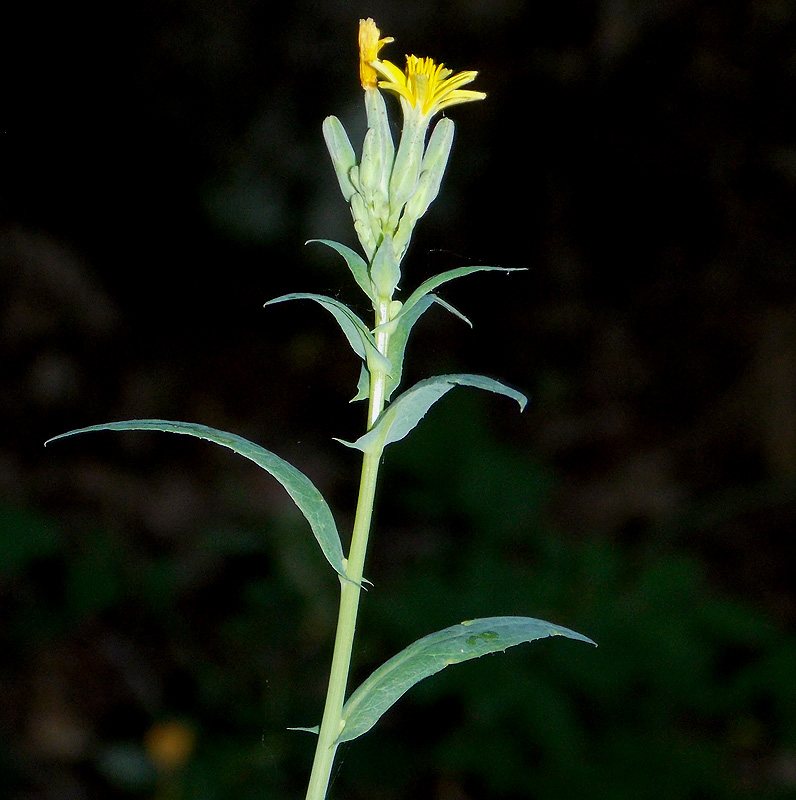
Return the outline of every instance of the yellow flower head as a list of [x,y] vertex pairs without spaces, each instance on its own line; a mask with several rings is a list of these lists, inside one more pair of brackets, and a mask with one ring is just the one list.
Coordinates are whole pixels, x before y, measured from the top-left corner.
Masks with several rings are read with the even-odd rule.
[[443,64],[436,65],[432,58],[420,58],[410,55],[407,59],[407,66],[405,72],[389,61],[375,60],[371,62],[372,68],[386,79],[378,82],[378,87],[395,94],[413,108],[418,109],[423,116],[429,116],[451,105],[484,99],[486,95],[482,92],[461,89],[460,87],[472,82],[478,73],[474,71],[465,71],[454,74],[452,70],[445,68]]
[[360,19],[358,40],[360,59],[360,78],[363,89],[369,90],[377,87],[377,74],[369,62],[377,60],[379,51],[385,44],[395,41],[392,37],[379,38],[380,32],[373,19]]

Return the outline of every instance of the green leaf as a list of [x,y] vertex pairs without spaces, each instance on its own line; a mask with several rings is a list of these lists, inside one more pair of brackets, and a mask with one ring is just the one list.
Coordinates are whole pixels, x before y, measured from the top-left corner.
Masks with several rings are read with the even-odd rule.
[[273,476],[283,486],[307,520],[324,555],[331,566],[346,580],[342,545],[334,520],[328,505],[319,491],[305,475],[286,461],[260,446],[237,435],[198,424],[154,419],[145,419],[101,424],[70,431],[49,439],[45,444],[64,438],[82,433],[98,431],[132,431],[139,430],[160,431],[186,435],[216,443],[252,461]]
[[392,367],[386,390],[386,397],[388,401],[400,383],[405,349],[409,335],[415,323],[433,302],[437,303],[472,327],[471,320],[445,301],[430,293],[437,287],[456,278],[482,271],[523,271],[525,268],[509,268],[489,266],[471,266],[446,271],[425,281],[410,295],[397,315],[389,322],[374,330],[375,335],[383,328],[390,332],[390,340],[388,354]]
[[417,302],[408,313],[401,312],[394,320],[395,324],[391,332],[388,345],[387,354],[393,368],[387,380],[385,397],[388,401],[401,382],[405,350],[409,336],[414,325],[420,317],[434,302],[436,298],[432,295],[428,295]]
[[375,452],[405,437],[419,422],[433,405],[456,385],[471,386],[507,396],[517,401],[522,411],[528,399],[522,394],[493,379],[484,376],[467,374],[452,374],[435,377],[421,381],[403,393],[383,411],[372,428],[355,442],[351,443],[340,440],[342,443],[365,452]]
[[333,249],[341,255],[345,260],[356,282],[369,298],[373,301],[373,297],[367,263],[360,255],[350,248],[333,240],[321,239],[311,239],[304,244],[315,243],[322,243]]
[[421,638],[386,662],[368,677],[353,693],[343,707],[344,727],[339,739],[341,743],[355,739],[370,730],[385,712],[414,685],[450,665],[477,658],[490,653],[502,652],[510,647],[548,637],[559,636],[595,644],[591,639],[571,630],[535,618],[507,616],[477,619],[463,622]]
[[319,735],[320,725],[310,727],[292,726],[287,728],[287,730],[292,731],[311,733],[317,735]]
[[432,297],[436,303],[440,305],[450,313],[461,320],[472,329],[473,325],[469,318],[449,303],[436,295],[426,295]]
[[434,294],[427,294],[412,305],[408,312],[398,314],[393,320],[377,328],[374,332],[375,336],[383,327],[390,331],[390,336],[387,354],[392,366],[392,371],[388,377],[385,395],[388,402],[401,382],[405,350],[409,336],[414,325],[426,310],[436,303],[472,327],[470,320],[451,305]]
[[518,271],[524,271],[526,268],[514,268],[490,266],[468,266],[454,269],[441,273],[426,280],[413,292],[405,302],[401,313],[407,313],[419,300],[439,286],[456,278],[482,271],[501,271],[505,272]]
[[367,400],[370,395],[370,374],[364,362],[361,366],[356,395],[348,402],[352,403],[362,400]]
[[263,305],[267,306],[290,300],[301,299],[307,299],[315,301],[325,308],[334,316],[344,333],[354,352],[368,364],[369,368],[376,368],[389,374],[392,370],[391,362],[379,352],[372,334],[360,318],[345,305],[333,298],[311,293],[290,293],[271,300]]

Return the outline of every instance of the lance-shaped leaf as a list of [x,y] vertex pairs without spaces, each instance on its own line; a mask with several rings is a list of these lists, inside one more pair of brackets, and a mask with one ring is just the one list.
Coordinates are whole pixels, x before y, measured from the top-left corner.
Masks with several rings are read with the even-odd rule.
[[517,401],[522,411],[528,399],[522,394],[493,379],[484,376],[467,374],[451,374],[431,378],[421,381],[403,393],[384,410],[374,425],[368,432],[353,443],[340,440],[342,443],[365,452],[377,452],[388,445],[403,438],[417,425],[434,403],[457,385],[470,386],[510,397]]
[[346,306],[335,299],[322,295],[310,293],[291,293],[271,300],[264,304],[266,306],[290,300],[301,299],[307,299],[315,301],[328,310],[336,319],[355,353],[367,363],[370,368],[376,368],[389,374],[392,369],[390,361],[378,351],[374,337],[359,317]]
[[[472,327],[470,320],[445,301],[431,293],[438,286],[453,279],[481,271],[520,271],[524,268],[507,268],[488,266],[474,266],[459,268],[444,272],[425,281],[411,294],[396,317],[382,327],[388,329],[390,333],[388,356],[392,365],[392,371],[389,376],[386,393],[387,401],[400,384],[405,348],[413,326],[426,310],[435,302],[443,307]],[[375,329],[374,334],[378,334],[381,327]]]
[[569,629],[533,618],[508,616],[477,619],[463,622],[421,638],[386,662],[368,677],[353,693],[345,704],[342,712],[345,725],[340,736],[339,742],[350,741],[366,733],[393,704],[414,685],[448,666],[477,658],[490,653],[501,652],[513,646],[551,636],[559,636],[595,644],[591,639]]
[[[385,393],[385,397],[388,402],[401,382],[405,351],[409,336],[414,325],[426,310],[436,303],[464,321],[472,327],[470,320],[445,301],[433,294],[427,294],[412,306],[408,313],[401,313],[392,321],[376,329],[375,333],[385,328],[389,330],[390,334],[387,355],[391,365],[391,370],[387,378]],[[369,398],[369,374],[363,366],[357,393],[352,402]]]
[[370,395],[370,374],[364,363],[361,366],[359,378],[358,377],[357,391],[354,397],[349,402],[353,403],[362,400],[367,400]]
[[186,435],[216,443],[254,462],[280,482],[307,520],[320,547],[329,564],[346,580],[343,552],[340,538],[330,508],[319,491],[305,475],[289,463],[262,447],[237,435],[199,424],[155,419],[143,419],[101,424],[70,431],[49,439],[45,444],[67,437],[87,432],[104,431],[160,431]]
[[421,316],[434,302],[434,296],[427,295],[407,313],[402,310],[392,323],[387,324],[392,326],[388,344],[387,353],[393,368],[392,373],[388,376],[385,393],[385,397],[388,402],[401,381],[405,351],[409,336],[414,325]]
[[461,320],[472,329],[473,325],[469,318],[459,311],[449,303],[436,295],[426,295],[433,298],[435,302],[444,308],[452,314]]
[[351,272],[357,283],[367,296],[372,300],[371,283],[369,276],[367,263],[360,255],[350,248],[342,244],[332,240],[322,239],[311,239],[304,244],[315,243],[322,243],[333,249],[341,255],[345,260]]
[[408,313],[409,310],[426,295],[442,284],[457,278],[478,272],[487,271],[501,271],[505,272],[518,271],[525,271],[525,268],[516,268],[489,266],[471,266],[467,267],[462,267],[446,271],[430,278],[425,281],[406,299],[401,313]]

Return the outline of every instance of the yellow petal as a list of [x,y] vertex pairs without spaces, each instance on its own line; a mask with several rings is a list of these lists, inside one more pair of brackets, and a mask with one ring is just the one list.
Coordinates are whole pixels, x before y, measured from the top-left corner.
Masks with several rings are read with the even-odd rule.
[[377,85],[377,73],[369,64],[377,59],[379,50],[386,44],[395,40],[391,37],[380,38],[380,32],[373,19],[360,19],[358,41],[359,46],[360,78],[363,89],[375,89]]
[[397,95],[425,116],[429,116],[451,105],[483,99],[486,95],[482,92],[463,90],[459,88],[473,81],[478,73],[474,71],[464,71],[455,74],[441,64],[437,65],[431,58],[420,58],[410,55],[407,59],[407,66],[404,72],[389,61],[373,60],[370,66],[385,79],[378,82],[379,87]]

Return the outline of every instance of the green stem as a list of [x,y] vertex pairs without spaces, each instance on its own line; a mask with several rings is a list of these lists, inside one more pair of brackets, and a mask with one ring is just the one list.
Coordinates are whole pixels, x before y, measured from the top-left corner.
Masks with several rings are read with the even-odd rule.
[[[344,724],[342,713],[350,669],[364,566],[373,511],[378,474],[382,453],[380,449],[376,452],[364,453],[357,505],[349,554],[345,567],[349,581],[340,579],[341,592],[335,641],[326,699],[306,800],[325,800],[339,738]],[[368,429],[372,426],[382,411],[385,403],[387,374],[373,370],[370,377],[370,393],[368,413]],[[388,321],[389,301],[378,304],[376,325],[382,325]],[[380,333],[377,338],[377,348],[386,356],[390,334]]]

